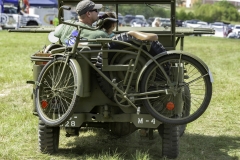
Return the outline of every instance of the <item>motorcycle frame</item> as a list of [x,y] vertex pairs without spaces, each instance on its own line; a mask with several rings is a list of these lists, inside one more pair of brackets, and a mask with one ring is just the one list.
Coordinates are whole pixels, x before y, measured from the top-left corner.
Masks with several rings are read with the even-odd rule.
[[[141,41],[140,47],[137,47],[129,43],[108,38],[103,38],[105,39],[100,38],[88,40],[80,40],[81,34],[81,29],[89,29],[82,26],[77,25],[66,22],[61,22],[66,25],[71,25],[77,27],[78,33],[76,40],[70,52],[66,52],[65,56],[66,58],[63,70],[61,74],[61,77],[66,65],[70,58],[74,58],[76,54],[77,55],[80,56],[97,72],[116,90],[120,93],[129,104],[137,110],[137,114],[139,114],[140,110],[140,108],[135,105],[128,97],[129,96],[134,96],[136,97],[162,93],[168,94],[172,94],[176,95],[179,90],[179,88],[178,84],[176,87],[176,83],[171,81],[169,77],[163,68],[158,64],[157,59],[152,56],[142,49],[143,45],[147,45],[148,42]],[[130,77],[126,87],[126,90],[124,92],[111,80],[101,71],[83,54],[97,53],[102,52],[104,57],[105,55],[103,54],[107,54],[111,52],[118,52],[136,55],[136,57],[135,61],[133,65],[133,69],[132,67],[127,67],[127,72],[126,76],[127,76],[130,71],[130,69],[135,70],[141,53],[143,53],[158,66],[166,78],[169,89],[140,93],[137,93],[138,91],[138,86],[140,78],[139,77],[136,83],[136,87],[135,91],[136,93],[128,93],[129,88],[132,81],[132,79],[134,72],[130,72]],[[102,49],[103,50],[96,50],[84,51],[84,47],[79,51],[77,49],[80,42],[97,42],[101,43]],[[137,53],[131,51],[121,50],[110,50],[105,47],[107,43],[112,42],[113,42],[123,44],[136,50],[137,50]],[[148,99],[159,98],[157,97],[147,97],[143,98],[138,98],[134,100],[139,100]],[[103,64],[109,64],[103,60]],[[120,70],[116,68],[116,70],[110,70],[113,71],[118,71]],[[177,66],[180,66],[181,60],[179,60],[179,65]],[[179,72],[178,72],[176,77],[178,77]],[[185,85],[183,85],[179,87],[181,88]],[[88,45],[84,46],[88,47]],[[53,56],[54,58],[54,53]],[[177,114],[179,113],[174,113]]]

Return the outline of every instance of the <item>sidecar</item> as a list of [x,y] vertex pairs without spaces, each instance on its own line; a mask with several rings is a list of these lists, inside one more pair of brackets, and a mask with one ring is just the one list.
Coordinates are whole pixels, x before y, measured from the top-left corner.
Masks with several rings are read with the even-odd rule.
[[[148,72],[157,74],[159,73],[154,71],[153,61],[161,62],[160,58],[167,61],[166,55],[175,58],[177,54],[186,57],[190,57],[189,63],[193,61],[202,65],[201,71],[207,73],[209,78],[205,78],[208,83],[205,87],[208,88],[208,97],[206,101],[210,102],[211,96],[211,75],[205,63],[197,57],[183,52],[184,36],[194,34],[214,34],[214,30],[201,28],[188,28],[176,27],[175,10],[176,3],[175,0],[152,0],[147,3],[142,0],[127,1],[123,0],[110,1],[112,0],[94,0],[95,3],[99,3],[104,5],[103,12],[109,11],[122,14],[127,15],[130,7],[134,6],[137,13],[143,12],[146,18],[160,16],[164,18],[170,18],[172,24],[167,27],[137,27],[125,26],[117,25],[115,32],[116,35],[114,40],[130,43],[136,49],[138,45],[137,41],[132,42],[125,34],[130,31],[137,31],[156,34],[160,43],[156,43],[159,52],[155,55],[155,60],[151,60],[140,57],[140,62],[136,67],[135,71],[129,71],[137,73],[133,77],[134,84],[127,88],[133,95],[129,100],[140,108],[131,107],[119,93],[102,78],[101,74],[97,72],[86,62],[82,56],[76,55],[74,59],[70,59],[68,65],[59,65],[60,70],[66,67],[70,70],[61,74],[58,70],[53,69],[52,64],[57,63],[61,64],[66,58],[66,52],[70,52],[71,48],[64,46],[63,42],[53,43],[32,55],[31,60],[33,63],[33,79],[27,83],[33,84],[33,114],[39,118],[39,147],[41,152],[46,153],[53,153],[58,151],[60,128],[64,128],[66,132],[67,137],[74,136],[78,136],[82,128],[87,127],[101,128],[106,129],[108,133],[119,137],[126,136],[138,130],[147,131],[150,139],[152,138],[154,130],[157,130],[162,139],[162,155],[171,158],[176,158],[179,153],[179,139],[186,129],[187,122],[174,123],[178,117],[169,116],[168,121],[161,121],[157,119],[158,115],[142,106],[148,103],[144,97],[139,101],[134,95],[136,91],[147,89],[139,86],[144,81],[150,82],[151,77],[146,74]],[[127,65],[133,59],[135,59],[133,55],[125,54],[116,51],[114,54],[100,53],[103,48],[104,39],[98,39],[99,43],[80,46],[77,49],[85,52],[84,56],[91,62],[101,70],[101,72],[120,88],[125,89],[124,78],[130,67]],[[72,109],[67,113],[66,118],[56,123],[37,110],[38,107],[44,110],[51,105],[56,108],[61,103],[68,106]],[[184,107],[182,111],[182,117],[190,115],[192,104],[191,95],[195,92],[186,85],[181,90],[178,99],[173,102]],[[61,97],[61,89],[68,87],[51,76],[56,73],[51,72],[56,71],[60,75],[64,77],[64,81],[76,88],[76,93],[69,89],[64,95],[70,95],[60,99],[48,101],[49,96]],[[150,107],[158,106],[158,111],[167,108],[169,111],[173,109],[173,104],[168,100],[171,98],[166,91],[165,98],[160,101],[152,102]],[[187,70],[176,65],[176,67],[171,67],[170,73],[174,80],[178,79],[173,73],[179,73],[179,68],[181,68],[181,83],[193,83],[187,80],[189,75],[186,75]],[[19,29],[22,32],[40,32],[44,33],[54,31],[55,28],[41,28]],[[58,0],[59,8],[63,6],[76,6],[79,0]],[[107,48],[112,45],[118,50],[136,52],[125,46],[114,46],[112,42]],[[58,86],[62,86],[57,91],[49,86],[52,81]],[[177,61],[165,62],[167,70],[169,62],[172,65]],[[176,45],[180,45],[181,51],[175,51]],[[59,15],[60,24],[63,20],[64,15]],[[148,84],[152,87],[156,86],[160,86],[163,84]],[[150,50],[151,46],[146,45],[146,51]],[[204,104],[206,107],[200,112],[204,112],[208,104]],[[44,76],[49,71],[49,76]]]

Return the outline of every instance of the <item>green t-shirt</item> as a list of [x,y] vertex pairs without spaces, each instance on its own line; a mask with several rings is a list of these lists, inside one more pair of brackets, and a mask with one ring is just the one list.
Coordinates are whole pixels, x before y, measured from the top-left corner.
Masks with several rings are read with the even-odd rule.
[[[72,31],[76,30],[76,27],[70,26],[71,25],[60,24],[55,30],[54,35],[59,38],[60,38],[60,40],[65,46],[66,42],[71,35]],[[105,32],[101,30],[97,30],[93,31],[92,30],[82,29],[80,37],[82,37],[88,39],[105,38],[109,38],[108,34]],[[81,22],[75,22],[71,20],[65,22],[77,24],[91,28],[93,28]]]
[[53,24],[54,26],[58,26],[59,25],[59,21],[57,17],[56,16],[53,20]]

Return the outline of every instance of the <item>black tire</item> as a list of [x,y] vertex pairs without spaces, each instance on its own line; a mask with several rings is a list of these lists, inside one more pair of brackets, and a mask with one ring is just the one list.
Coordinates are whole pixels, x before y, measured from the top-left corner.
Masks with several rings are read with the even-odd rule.
[[[96,72],[96,78],[100,88],[105,95],[111,100],[114,101],[114,97],[113,88],[100,74]],[[101,56],[102,56],[100,52],[97,58],[96,67],[100,70],[102,70],[102,60]],[[110,78],[109,72],[102,72],[109,78]]]
[[[131,59],[133,60],[132,63],[134,63],[135,57],[135,55],[125,54],[123,54],[120,52],[112,54],[111,55],[109,58],[109,64],[113,65],[119,64],[128,65]],[[106,96],[113,101],[114,101],[114,93],[113,88],[102,76],[97,73],[96,74],[96,78],[97,76],[98,83],[101,89]],[[115,79],[118,84],[121,81],[123,81],[126,75],[126,71],[113,71],[109,72],[107,71],[103,71],[103,72],[108,78],[112,80]],[[135,85],[134,81],[135,82],[139,73],[146,63],[147,62],[145,58],[146,57],[140,56],[139,59],[139,63],[137,64],[136,71],[133,77],[133,84],[131,85]],[[99,70],[102,70],[102,62],[101,53],[98,55],[96,67],[97,66]],[[122,50],[127,50],[129,51],[134,49],[129,48],[125,48]]]
[[54,59],[47,63],[42,70],[38,78],[38,84],[36,90],[36,109],[38,114],[40,118],[46,125],[51,126],[58,126],[68,120],[74,111],[74,107],[77,101],[77,97],[76,93],[77,87],[77,74],[76,70],[71,61],[67,62],[64,72],[62,73],[63,68],[66,60],[62,57]]
[[174,125],[167,124],[163,124],[164,127],[162,141],[162,156],[165,157],[172,159],[176,159],[179,154],[179,135],[178,126]]
[[[166,51],[166,50],[163,46],[159,41],[152,41],[151,44],[150,50],[148,50],[146,46],[143,46],[143,49],[153,56],[154,56],[161,53]],[[138,40],[132,36],[127,34],[128,33],[122,33],[117,35],[112,38],[114,40],[123,41],[134,45],[139,47],[141,45],[137,44],[141,42],[142,41]],[[109,49],[121,49],[121,50],[128,47],[130,46],[126,46],[126,45],[114,42],[110,42],[109,45]],[[114,54],[115,53],[111,54],[113,56]]]
[[59,145],[60,129],[59,125],[58,127],[50,127],[45,125],[43,121],[39,120],[39,127],[38,131],[39,135],[38,139],[39,141],[39,148],[42,153],[53,154],[51,153],[56,153],[58,151]]
[[137,129],[133,123],[125,122],[111,122],[108,127],[107,130],[110,135],[117,137],[124,137],[129,135],[135,131],[137,130]]
[[[129,55],[125,53],[123,54],[119,53],[110,53],[108,56],[108,63],[111,64],[128,64],[130,59],[136,59],[132,56],[134,55]],[[113,101],[114,101],[114,95],[112,87],[108,82],[97,73],[96,74],[98,83],[100,88],[107,97]],[[159,41],[153,41],[151,44],[150,50],[147,52],[153,56],[154,56],[161,53],[167,51]],[[138,45],[140,44],[134,43],[140,41],[129,35],[126,33],[122,33],[113,37],[113,40],[123,41],[132,44],[136,46],[140,46]],[[110,78],[110,79],[117,78],[117,82],[122,81],[123,79],[123,75],[125,75],[125,72],[103,72],[106,76]],[[132,48],[123,44],[118,43],[114,42],[112,42],[108,44],[110,50],[111,49],[130,50],[136,50]],[[97,61],[96,65],[100,71],[101,69],[102,71],[102,53],[98,53],[100,54],[97,57]],[[143,62],[147,62],[147,59],[144,59],[144,57],[140,57],[140,64],[138,64],[137,69],[139,72],[145,63]],[[146,45],[142,48],[146,51],[147,51]],[[143,59],[145,60],[141,60],[141,58]]]
[[[157,60],[160,65],[167,70],[167,74],[170,74],[169,69],[169,64],[173,64],[181,62],[183,64],[185,72],[184,75],[185,77],[184,82],[185,82],[183,86],[179,86],[182,87],[187,86],[191,93],[191,99],[190,103],[191,111],[184,111],[191,113],[188,115],[183,115],[180,117],[175,115],[174,110],[169,110],[165,107],[167,102],[170,101],[174,102],[174,94],[167,94],[163,93],[161,94],[151,95],[152,97],[160,96],[157,99],[143,100],[144,105],[150,114],[158,120],[164,123],[173,124],[179,125],[186,124],[193,121],[202,115],[207,108],[210,102],[212,94],[212,85],[209,74],[202,64],[195,59],[186,55],[172,54],[168,55],[162,57]],[[164,90],[169,88],[168,83],[167,85],[166,77],[164,77],[162,72],[156,64],[152,63],[146,70],[143,74],[141,82],[140,91],[143,92],[158,90]]]
[[38,26],[38,23],[34,21],[29,21],[27,24],[27,26]]

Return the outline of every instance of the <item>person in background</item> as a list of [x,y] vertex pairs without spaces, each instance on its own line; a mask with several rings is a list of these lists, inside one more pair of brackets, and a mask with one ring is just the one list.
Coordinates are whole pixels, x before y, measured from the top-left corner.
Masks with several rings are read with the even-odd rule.
[[152,27],[160,27],[161,25],[161,23],[160,18],[155,18],[155,19],[152,23]]
[[103,19],[108,18],[114,18],[111,20],[109,20],[104,23],[100,28],[101,29],[105,31],[111,39],[115,34],[114,35],[113,31],[116,27],[117,23],[117,20],[115,14],[111,12],[108,12],[104,14],[99,18]]
[[29,9],[30,7],[29,0],[19,0],[18,3],[19,3],[18,6],[18,12],[22,11],[23,12],[29,14]]
[[53,24],[54,26],[58,26],[59,25],[59,21],[57,16],[55,15],[54,19],[53,20]]
[[[92,25],[94,22],[98,20],[98,13],[101,8],[102,8],[102,4],[96,4],[93,2],[89,0],[83,0],[79,2],[76,7],[76,12],[78,15],[79,22],[72,20],[67,21],[68,23],[72,23],[80,25],[85,27],[92,28],[93,28]],[[60,38],[61,42],[66,45],[71,45],[69,44],[68,43],[69,39],[72,38],[72,33],[76,34],[75,29],[76,31],[76,27],[71,26],[67,25],[59,25],[55,30],[55,31],[54,35],[59,38]],[[81,32],[81,37],[88,39],[104,38],[108,38],[109,37],[107,33],[101,30],[97,30],[93,31],[87,29],[83,29]],[[72,43],[73,43],[72,39],[71,42]]]

